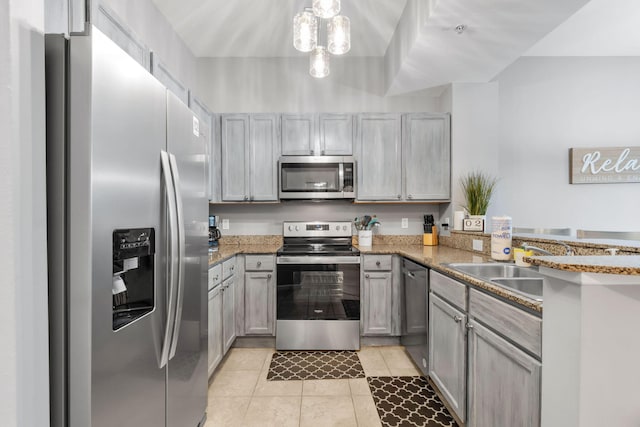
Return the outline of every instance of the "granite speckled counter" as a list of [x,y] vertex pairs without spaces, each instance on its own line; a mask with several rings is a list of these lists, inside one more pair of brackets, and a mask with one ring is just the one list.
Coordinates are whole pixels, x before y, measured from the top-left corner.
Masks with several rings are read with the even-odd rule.
[[538,266],[552,268],[565,271],[591,273],[630,275],[640,275],[640,255],[617,255],[615,256],[539,256],[525,257],[525,261]]
[[262,244],[222,244],[218,246],[218,251],[209,253],[208,262],[209,266],[216,264],[238,254],[275,254],[282,245],[279,243],[266,243]]
[[362,254],[396,254],[458,279],[520,305],[538,313],[542,313],[542,302],[531,299],[494,284],[476,278],[450,268],[445,264],[454,263],[474,263],[491,262],[490,258],[485,255],[445,246],[399,245],[374,245],[370,247],[359,247]]

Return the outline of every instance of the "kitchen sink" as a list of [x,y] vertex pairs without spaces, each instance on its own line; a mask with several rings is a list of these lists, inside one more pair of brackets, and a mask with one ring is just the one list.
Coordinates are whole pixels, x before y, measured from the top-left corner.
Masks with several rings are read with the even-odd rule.
[[489,263],[452,263],[447,265],[448,267],[482,280],[487,281],[521,294],[527,297],[538,301],[542,301],[542,293],[543,279],[535,267],[522,267],[511,264]]

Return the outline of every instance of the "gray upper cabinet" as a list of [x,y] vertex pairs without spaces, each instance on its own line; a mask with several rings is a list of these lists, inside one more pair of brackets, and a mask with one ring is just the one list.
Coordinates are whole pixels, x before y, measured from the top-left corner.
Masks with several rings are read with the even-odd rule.
[[196,133],[196,127],[199,138],[203,139],[207,150],[207,196],[210,201],[219,201],[220,197],[220,162],[219,147],[215,142],[219,142],[215,136],[215,123],[214,116],[203,102],[190,95],[189,103],[189,107],[195,114],[198,120],[197,125],[194,121],[194,133]]
[[338,155],[349,156],[353,154],[354,126],[354,120],[353,115],[349,114],[323,113],[319,115],[318,123],[319,131],[319,146],[317,149],[320,155]]
[[318,155],[321,153],[316,153],[317,138],[316,121],[316,115],[312,114],[281,114],[281,133],[282,137],[281,144],[281,149],[282,155]]
[[315,156],[330,155],[352,155],[354,135],[353,114],[329,113],[316,114],[309,113],[305,114],[281,114],[281,147],[282,155],[311,155]]
[[[148,48],[136,34],[108,7],[104,3],[104,1],[100,1],[95,9],[95,16],[94,17],[97,28],[113,41],[122,49],[146,69],[150,71],[150,52]],[[68,3],[73,9],[73,5],[80,3],[76,1]]]
[[250,187],[250,193],[249,197],[251,201],[276,201],[278,198],[278,174],[277,165],[279,154],[278,146],[279,141],[278,134],[278,119],[277,115],[271,114],[255,114],[250,116],[250,161],[249,165]]
[[359,114],[357,118],[356,143],[357,173],[357,199],[365,201],[386,200],[402,200],[402,179],[401,170],[402,166],[401,149],[401,114]]
[[404,115],[402,119],[403,123],[402,139],[403,161],[404,198],[409,201],[418,200],[448,200],[450,196],[450,116],[446,114],[413,113]]
[[221,116],[221,127],[222,201],[276,201],[278,192],[277,185],[277,161],[279,156],[278,143],[279,139],[278,126],[278,114],[226,114]]
[[222,201],[241,201],[248,200],[248,190],[249,172],[248,168],[249,136],[249,115],[245,114],[230,114],[221,116],[221,152],[222,156],[221,160],[222,170]]
[[469,398],[467,427],[498,426],[516,426],[535,427],[540,426],[540,405],[541,363],[496,334],[471,320],[468,338],[469,342],[469,371],[468,378]]

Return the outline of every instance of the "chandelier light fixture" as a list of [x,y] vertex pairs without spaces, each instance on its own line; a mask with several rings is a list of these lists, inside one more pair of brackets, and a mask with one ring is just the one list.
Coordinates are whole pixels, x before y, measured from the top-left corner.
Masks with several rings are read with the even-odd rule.
[[[306,8],[295,16],[293,20],[293,45],[299,52],[310,52],[310,75],[317,78],[326,77],[330,72],[330,54],[339,55],[347,53],[350,49],[350,21],[348,17],[340,15],[340,0],[313,0],[311,8]],[[320,32],[326,28],[325,44],[321,44]]]

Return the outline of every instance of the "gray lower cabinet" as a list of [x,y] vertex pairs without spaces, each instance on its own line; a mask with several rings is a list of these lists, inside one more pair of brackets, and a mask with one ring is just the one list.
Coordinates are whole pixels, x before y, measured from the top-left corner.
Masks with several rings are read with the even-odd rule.
[[262,335],[275,336],[275,328],[276,292],[275,257],[272,255],[246,255],[245,259],[244,292],[244,331],[245,335]]
[[363,329],[363,335],[386,335],[388,336],[392,335],[392,272],[364,272],[362,311]]
[[235,296],[236,292],[235,277],[231,276],[222,283],[222,309],[223,317],[222,321],[223,331],[223,347],[225,355],[233,343],[236,337],[235,312]]
[[275,114],[226,114],[221,116],[222,201],[276,201],[278,197],[278,186],[277,163],[279,156],[279,116]]
[[430,327],[429,340],[429,375],[449,403],[450,408],[454,411],[460,420],[464,422],[466,418],[466,399],[467,395],[466,382],[466,366],[467,332],[465,327],[467,320],[466,314],[431,292],[429,296],[429,323]]
[[357,199],[362,201],[391,200],[402,200],[402,181],[401,132],[401,115],[389,113],[381,114],[368,113],[357,115],[356,139],[357,181]]
[[403,198],[409,201],[426,200],[446,200],[450,198],[450,116],[446,114],[414,113],[402,115],[402,124],[403,188]]
[[221,285],[219,285],[208,292],[208,374],[211,375],[222,359],[223,355],[223,318],[222,316],[223,308]]
[[469,367],[468,387],[469,391],[468,417],[467,426],[471,427],[516,426],[536,427],[540,425],[540,403],[541,363],[496,334],[474,321],[470,321],[468,361]]

